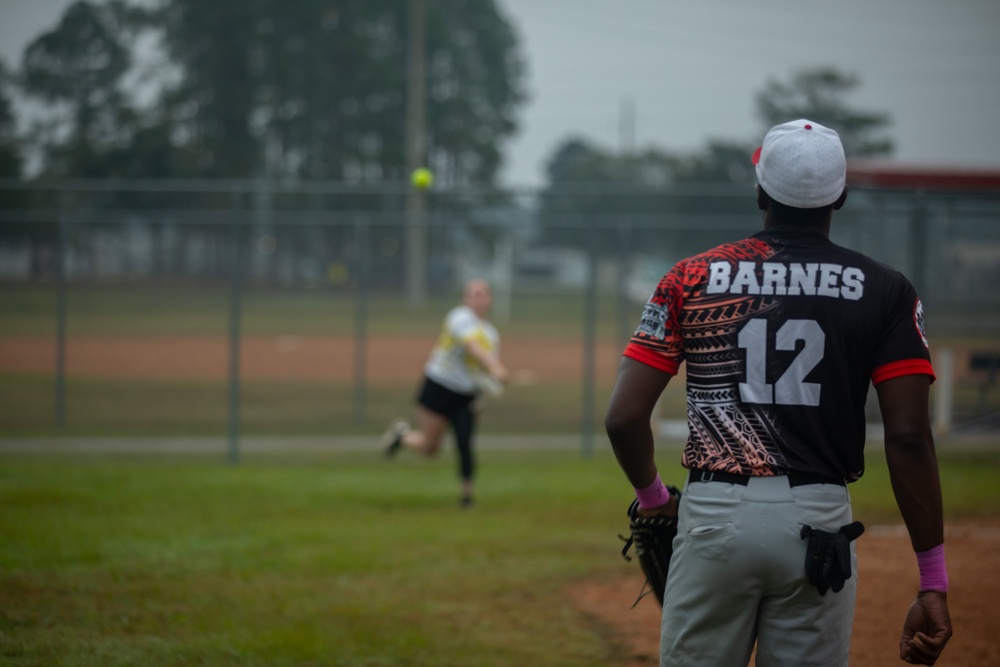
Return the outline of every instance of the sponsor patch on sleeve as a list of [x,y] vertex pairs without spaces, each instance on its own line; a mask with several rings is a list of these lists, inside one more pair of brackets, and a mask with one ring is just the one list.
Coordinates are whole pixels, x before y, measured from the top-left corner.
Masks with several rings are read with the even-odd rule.
[[668,317],[668,309],[666,304],[658,305],[652,302],[647,302],[642,314],[636,334],[641,334],[659,340],[664,340],[666,333],[666,324]]

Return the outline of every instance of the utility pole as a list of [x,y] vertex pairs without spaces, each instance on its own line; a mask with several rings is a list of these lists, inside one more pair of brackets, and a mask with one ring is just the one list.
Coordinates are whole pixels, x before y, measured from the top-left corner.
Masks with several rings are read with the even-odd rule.
[[619,152],[622,156],[627,157],[631,155],[635,149],[635,140],[636,108],[634,99],[625,94],[620,100],[619,107]]
[[[408,179],[414,170],[425,165],[426,153],[426,137],[425,133],[426,113],[426,46],[425,42],[426,0],[409,0],[409,31],[407,81],[406,136],[407,146],[407,173]],[[409,305],[420,306],[426,302],[427,233],[425,219],[426,202],[424,189],[410,185],[407,192],[406,209],[406,294]]]

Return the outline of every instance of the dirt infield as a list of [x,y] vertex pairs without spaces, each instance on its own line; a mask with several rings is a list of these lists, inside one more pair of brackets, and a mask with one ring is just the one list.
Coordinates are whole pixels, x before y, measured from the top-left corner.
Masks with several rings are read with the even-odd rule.
[[[72,336],[67,341],[66,357],[67,373],[87,377],[120,378],[225,379],[229,368],[229,340],[222,336]],[[243,376],[249,379],[298,379],[313,380],[349,377],[353,369],[357,349],[354,339],[323,336],[255,336],[243,338],[240,352]],[[540,379],[562,380],[580,377],[584,350],[582,341],[538,337],[504,339],[503,356],[508,367],[517,372],[534,374]],[[433,337],[373,337],[366,344],[366,365],[371,380],[412,379],[420,370],[434,342]],[[0,372],[53,373],[56,343],[52,338],[0,336]],[[596,346],[596,367],[599,372],[613,375],[622,351],[614,344],[602,342]],[[955,376],[958,381],[966,380],[970,350],[955,350]]]
[[[948,557],[950,582],[949,603],[955,634],[937,665],[943,667],[966,667],[1000,665],[1000,645],[995,640],[1000,634],[1000,616],[991,609],[1000,595],[1000,573],[996,566],[996,554],[1000,548],[1000,519],[948,525],[946,533],[946,552]],[[915,591],[917,574],[916,563],[904,529],[900,526],[873,526],[858,541],[859,587],[851,650],[851,667],[881,667],[906,664],[898,659],[898,641],[904,616]],[[571,592],[575,604],[593,619],[596,630],[609,636],[624,667],[647,667],[658,664],[659,607],[651,596],[630,610],[642,583],[637,565],[614,581],[582,583]]]
[[[229,371],[229,343],[224,336],[105,336],[95,337],[69,337],[66,348],[66,370],[68,375],[91,378],[225,380]],[[311,336],[244,337],[240,346],[241,376],[246,379],[297,380],[335,380],[353,378],[356,349],[354,339]],[[503,353],[505,362],[515,375],[542,381],[572,380],[580,377],[584,349],[580,341],[541,338],[504,340]],[[371,381],[415,381],[434,342],[434,338],[381,337],[371,339],[366,346],[366,370]],[[0,372],[35,373],[53,373],[55,366],[55,342],[51,338],[3,337],[0,341]],[[596,351],[596,367],[613,377],[621,353],[613,344],[599,344]]]

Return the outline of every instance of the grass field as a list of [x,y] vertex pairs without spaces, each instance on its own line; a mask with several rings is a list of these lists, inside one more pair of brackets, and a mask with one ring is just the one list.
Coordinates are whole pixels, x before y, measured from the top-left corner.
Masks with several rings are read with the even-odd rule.
[[[477,504],[470,512],[458,509],[454,462],[449,454],[431,462],[408,457],[385,463],[376,452],[285,453],[246,455],[239,467],[201,456],[2,454],[0,468],[0,664],[15,666],[224,665],[423,666],[614,665],[616,646],[567,600],[566,590],[579,581],[606,578],[633,566],[618,556],[628,488],[607,446],[601,446],[588,458],[575,451],[484,449]],[[944,490],[949,520],[1000,516],[1000,456],[996,449],[968,451],[946,442],[940,444]],[[856,517],[870,524],[898,522],[881,453],[874,449],[865,478],[852,487]],[[679,475],[675,445],[659,452],[663,477]]]
[[[418,308],[407,306],[400,294],[382,293],[367,297],[361,310],[358,294],[346,290],[247,289],[242,294],[241,321],[244,335],[354,335],[359,317],[366,319],[366,331],[373,336],[403,332],[415,335],[437,334],[444,313],[459,302],[459,291],[429,296],[426,304]],[[66,314],[70,332],[75,335],[128,334],[172,335],[229,334],[231,290],[225,280],[215,284],[69,285],[66,296]],[[584,295],[576,291],[548,293],[518,292],[512,299],[509,316],[502,318],[503,335],[565,336],[569,328],[575,332],[584,318]],[[57,311],[57,291],[53,284],[6,284],[0,284],[0,336],[13,335],[48,336],[54,333]],[[618,300],[611,294],[602,294],[599,299],[598,333],[603,336],[614,335],[615,316],[620,313]],[[630,303],[622,314],[628,327],[633,327],[643,304]],[[493,317],[501,317],[497,307]]]
[[[0,374],[0,437],[75,436],[143,437],[150,436],[224,436],[228,417],[227,388],[223,381],[71,379],[67,382],[67,423],[64,429],[55,428],[53,416],[53,379],[15,374]],[[416,373],[412,381],[368,386],[364,407],[365,419],[358,421],[355,388],[348,382],[245,381],[241,387],[241,428],[243,435],[319,436],[378,434],[391,419],[413,413]],[[578,382],[563,381],[513,388],[480,420],[485,433],[565,433],[580,429],[581,389]],[[606,405],[611,382],[603,381],[596,391],[595,404]],[[683,415],[683,407],[678,397],[674,397],[674,414]]]
[[[110,438],[224,435],[227,427],[227,286],[72,286],[67,297],[69,343],[102,344],[91,372],[74,371],[81,356],[68,359],[65,426],[54,425],[55,296],[52,286],[4,286],[0,291],[0,352],[5,341],[42,341],[41,370],[17,371],[9,352],[0,367],[0,665],[17,667],[155,665],[259,666],[596,666],[620,664],[622,652],[616,636],[571,602],[566,593],[585,583],[610,581],[637,568],[619,557],[628,487],[599,431],[619,352],[621,306],[602,295],[594,334],[605,353],[596,365],[591,407],[582,400],[584,307],[582,296],[515,295],[510,318],[500,324],[506,350],[523,354],[536,345],[535,371],[552,356],[570,359],[529,383],[514,385],[482,418],[482,434],[577,433],[588,426],[596,431],[594,454],[542,448],[483,449],[477,506],[469,513],[459,510],[452,452],[432,462],[405,457],[388,464],[372,451],[244,451],[239,466],[227,466],[223,455],[5,453],[4,438],[91,436],[97,442]],[[240,384],[241,433],[281,438],[376,435],[390,418],[409,412],[421,362],[453,297],[441,296],[422,310],[403,309],[399,300],[379,296],[366,305],[365,335],[374,343],[395,336],[422,337],[409,371],[367,383],[361,404],[349,357],[335,369],[326,357],[310,357],[327,375],[246,374]],[[257,291],[243,303],[242,335],[265,345],[296,337],[316,343],[340,341],[348,351],[358,328],[358,304],[348,293]],[[1000,517],[1000,443],[979,443],[974,451],[958,441],[939,443],[948,519],[972,521]],[[212,373],[171,376],[183,356],[165,357],[148,374],[116,375],[101,355],[119,346],[193,341],[209,348]],[[881,453],[874,448],[865,479],[852,488],[856,516],[870,525],[898,522]],[[982,413],[977,377],[956,384],[956,418]],[[682,381],[666,391],[661,414],[677,420],[685,413]],[[665,478],[681,482],[676,444],[658,457]],[[996,347],[990,340],[959,340],[959,346]],[[400,363],[370,352],[370,365]]]

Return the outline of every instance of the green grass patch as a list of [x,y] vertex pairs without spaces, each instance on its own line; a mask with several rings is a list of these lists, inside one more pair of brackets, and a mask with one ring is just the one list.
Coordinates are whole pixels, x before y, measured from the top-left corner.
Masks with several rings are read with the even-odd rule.
[[[433,295],[420,307],[409,306],[397,293],[375,293],[364,297],[353,291],[326,289],[281,289],[246,286],[240,294],[241,330],[244,335],[325,335],[348,336],[355,334],[361,322],[368,335],[437,335],[444,314],[459,302],[459,292]],[[73,284],[66,287],[66,328],[73,335],[229,335],[233,288],[224,280],[214,283],[150,283],[113,285]],[[585,300],[576,290],[550,293],[518,292],[511,296],[509,317],[498,323],[504,336],[531,336],[554,337],[578,336],[584,324]],[[5,284],[0,285],[0,336],[54,336],[58,309],[57,290],[54,284]],[[641,312],[641,304],[631,303],[624,308],[612,294],[603,294],[599,297],[597,331],[604,339],[619,335],[615,322],[632,330]]]
[[[967,519],[1000,516],[1000,494],[996,493],[1000,479],[1000,440],[972,448],[960,441],[943,438],[936,443],[940,468],[940,475],[946,516]],[[849,486],[855,515],[867,521],[884,522],[899,522],[899,515],[891,493],[889,475],[883,452],[880,448],[869,449],[866,458],[866,470],[862,480]]]
[[[230,403],[228,382],[216,381],[69,378],[66,385],[65,427],[56,427],[56,388],[54,379],[24,374],[0,374],[0,434],[6,437],[71,436],[219,436],[228,432]],[[271,381],[245,381],[240,385],[239,418],[242,435],[325,436],[374,434],[380,432],[392,418],[415,416],[416,377],[411,385],[370,383],[361,391],[351,382]],[[580,430],[584,413],[582,388],[575,382],[551,382],[541,385],[512,387],[479,418],[482,433],[564,433]],[[595,412],[599,412],[607,403],[611,388],[607,380],[595,389]],[[594,428],[601,429],[601,415],[594,419]]]
[[[376,453],[246,454],[238,467],[199,457],[132,455],[3,455],[0,477],[0,659],[4,665],[270,665],[436,665],[607,665],[617,649],[568,601],[565,590],[582,579],[599,579],[633,568],[619,557],[629,487],[604,443],[588,458],[574,451],[482,451],[476,508],[460,511],[452,452],[430,461],[407,456],[385,463]],[[943,445],[940,465],[949,519],[1000,515],[1000,454],[952,451]],[[871,453],[865,478],[852,487],[856,517],[869,523],[899,522],[882,457]],[[680,481],[679,448],[664,445],[659,456],[664,479]]]
[[402,460],[387,464],[373,456],[345,455],[295,462],[251,461],[237,468],[180,460],[6,458],[0,479],[0,594],[7,602],[0,611],[0,650],[8,664],[303,665],[417,665],[606,664],[608,648],[566,601],[561,589],[581,577],[623,566],[617,557],[622,501],[605,503],[608,497],[628,493],[606,456],[600,464],[568,454],[524,458],[485,454],[478,506],[471,513],[459,510],[452,460]]

